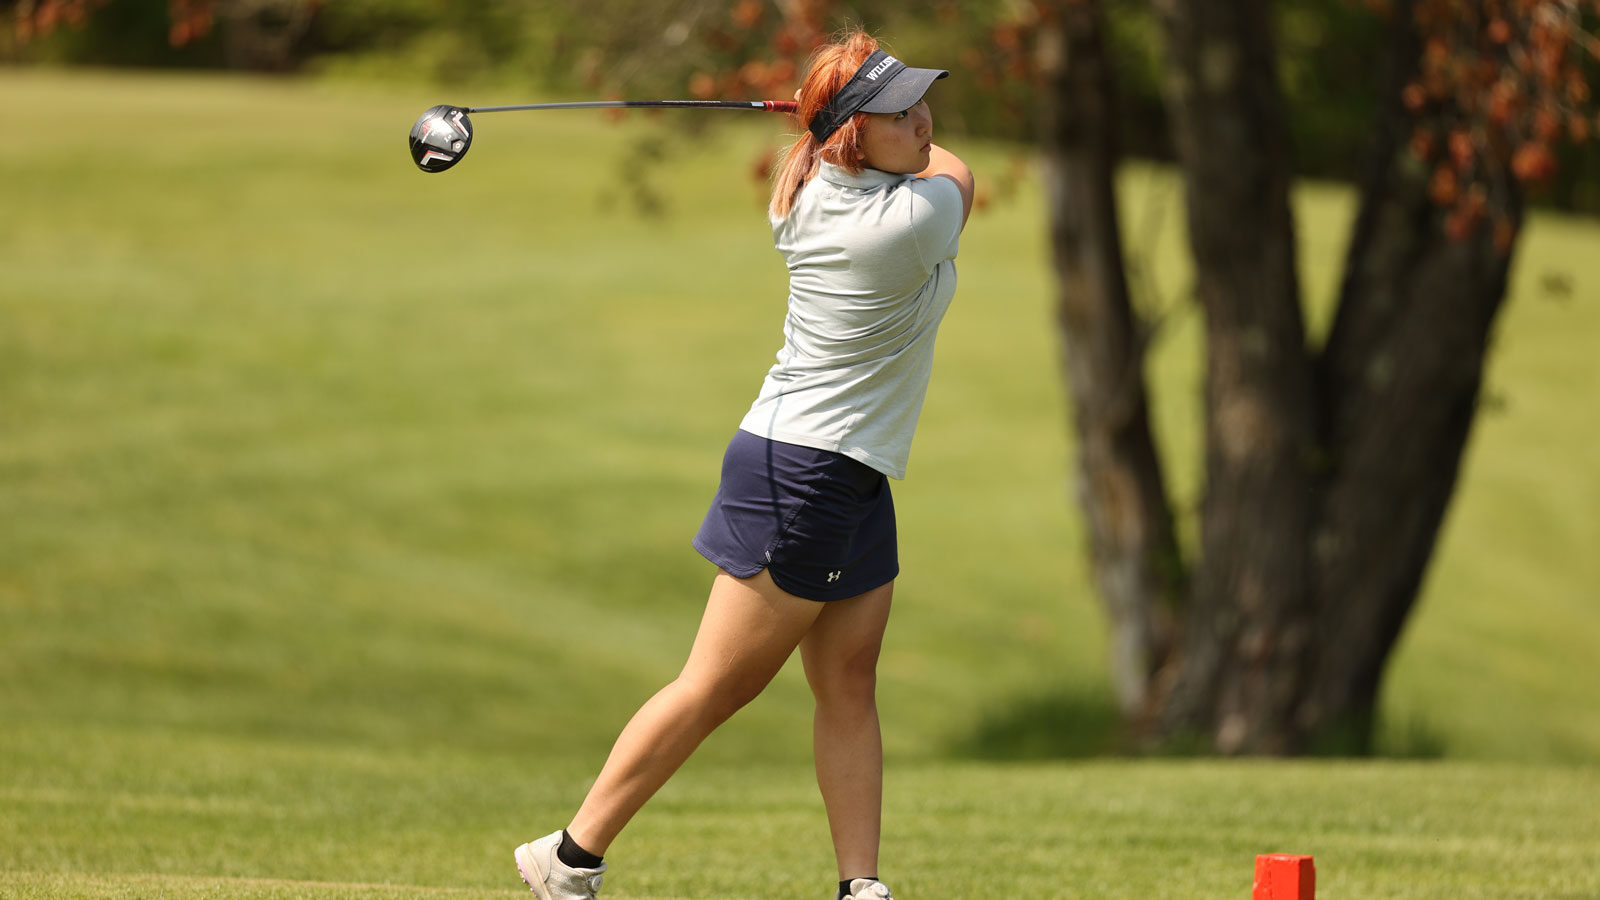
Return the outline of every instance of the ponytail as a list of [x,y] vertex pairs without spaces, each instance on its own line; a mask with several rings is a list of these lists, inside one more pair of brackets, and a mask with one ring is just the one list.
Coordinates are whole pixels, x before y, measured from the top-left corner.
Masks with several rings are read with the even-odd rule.
[[802,133],[782,154],[768,211],[775,220],[786,218],[803,188],[817,175],[822,161],[837,165],[852,173],[862,172],[860,140],[866,113],[857,113],[819,145],[806,126],[849,81],[869,55],[879,48],[876,40],[864,32],[857,31],[819,49],[813,54],[797,98],[796,117],[802,125]]

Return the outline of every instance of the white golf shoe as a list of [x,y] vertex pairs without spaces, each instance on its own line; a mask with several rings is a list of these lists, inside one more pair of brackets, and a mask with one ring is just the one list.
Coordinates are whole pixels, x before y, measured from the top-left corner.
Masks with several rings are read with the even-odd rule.
[[850,893],[846,900],[893,900],[893,895],[889,888],[879,881],[871,879],[854,879],[850,885]]
[[562,863],[555,852],[562,839],[562,831],[557,832],[516,848],[514,856],[521,877],[540,900],[597,900],[597,894],[602,885],[605,863],[594,869],[575,868]]

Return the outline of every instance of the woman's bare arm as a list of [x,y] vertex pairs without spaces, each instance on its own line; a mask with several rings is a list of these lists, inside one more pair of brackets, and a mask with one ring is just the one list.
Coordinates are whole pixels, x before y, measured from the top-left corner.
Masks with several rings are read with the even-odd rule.
[[929,177],[942,176],[950,179],[956,184],[961,194],[963,203],[963,227],[972,208],[975,186],[974,176],[969,167],[952,153],[937,145],[932,145],[929,166],[923,171],[918,173],[918,177]]

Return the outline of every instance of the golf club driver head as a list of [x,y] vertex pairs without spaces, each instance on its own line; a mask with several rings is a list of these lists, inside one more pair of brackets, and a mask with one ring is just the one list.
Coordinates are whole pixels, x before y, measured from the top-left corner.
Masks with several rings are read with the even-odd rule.
[[448,105],[436,105],[426,110],[413,125],[409,135],[409,147],[413,162],[425,173],[435,173],[447,170],[463,158],[471,145],[473,129],[465,109]]

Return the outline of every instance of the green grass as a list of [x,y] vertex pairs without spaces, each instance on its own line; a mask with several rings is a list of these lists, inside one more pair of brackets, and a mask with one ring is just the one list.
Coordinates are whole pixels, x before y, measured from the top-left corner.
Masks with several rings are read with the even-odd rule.
[[[1600,781],[1597,770],[1497,764],[1100,762],[1070,764],[911,763],[890,767],[882,873],[907,897],[990,896],[1001,878],[1006,896],[1028,898],[1246,898],[1255,853],[1280,850],[1315,853],[1322,896],[1504,900],[1593,897],[1600,882],[1592,852],[1600,833],[1590,808]],[[6,853],[0,897],[476,897],[521,895],[507,852],[535,823],[577,802],[583,779],[565,765],[551,772],[521,755],[87,730],[48,733],[24,763],[44,776],[4,791],[0,825]],[[608,891],[619,897],[680,898],[823,897],[831,867],[823,817],[805,766],[752,763],[716,767],[695,759],[613,847]],[[974,871],[966,851],[998,844],[1005,866]]]
[[[669,212],[654,219],[629,212],[629,146],[654,131],[581,113],[481,116],[473,155],[447,175],[421,176],[401,153],[401,131],[443,92],[223,78],[0,71],[0,89],[46,145],[12,168],[0,230],[0,897],[510,897],[508,847],[563,823],[626,716],[681,664],[711,572],[686,544],[709,498],[723,445],[778,346],[783,282],[748,165],[775,138],[771,120],[745,119],[679,148],[650,174]],[[963,864],[963,847],[1001,843],[1017,898],[1244,897],[1256,852],[1313,852],[1326,898],[1600,897],[1595,817],[1600,704],[1591,658],[1600,634],[1600,468],[1595,465],[1600,226],[1540,216],[1523,247],[1489,375],[1496,405],[1480,422],[1423,600],[1389,673],[1383,746],[1390,754],[1445,757],[1428,763],[978,762],[973,757],[1092,755],[1106,746],[1103,626],[1083,568],[1039,206],[1028,181],[1017,198],[979,213],[963,239],[960,287],[906,482],[896,484],[905,569],[880,675],[890,773],[884,873],[905,897],[990,895],[996,875]],[[644,898],[822,897],[832,871],[809,767],[809,697],[793,669],[714,738],[616,845],[608,896]],[[1180,199],[1167,172],[1136,168],[1127,178],[1130,242],[1168,319],[1151,365],[1159,430],[1184,510],[1197,500],[1196,316],[1185,302]],[[1311,185],[1299,197],[1312,321],[1325,322],[1351,199],[1342,189]],[[975,148],[979,178],[997,181],[1009,151]]]

